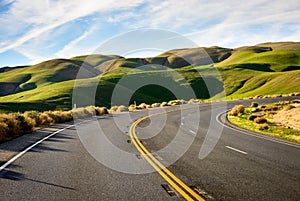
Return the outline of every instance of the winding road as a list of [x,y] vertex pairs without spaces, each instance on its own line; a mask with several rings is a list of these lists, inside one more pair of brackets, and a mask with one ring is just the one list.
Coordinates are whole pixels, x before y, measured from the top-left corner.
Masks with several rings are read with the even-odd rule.
[[[146,110],[95,117],[82,121],[54,125],[5,143],[0,144],[0,200],[296,200],[300,199],[300,145],[250,132],[230,126],[226,123],[225,112],[237,104],[249,105],[253,100],[238,101],[220,102],[178,106]],[[278,101],[282,99],[260,99],[254,101],[262,103]],[[155,125],[164,125],[160,127],[156,129]],[[20,155],[9,161],[13,156]],[[26,152],[19,152],[27,148]],[[291,99],[300,97],[287,97]],[[37,144],[29,148],[33,143]],[[115,148],[122,151],[117,152]]]

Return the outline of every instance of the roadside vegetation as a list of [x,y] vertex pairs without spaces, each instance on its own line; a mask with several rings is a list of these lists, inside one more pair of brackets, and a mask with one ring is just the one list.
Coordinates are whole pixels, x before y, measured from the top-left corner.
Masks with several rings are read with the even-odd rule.
[[57,123],[61,123],[71,121],[73,120],[73,117],[80,118],[91,117],[89,116],[108,114],[108,110],[104,107],[98,107],[90,106],[85,108],[79,108],[68,111],[47,111],[43,112],[33,111],[27,111],[23,113],[10,113],[6,114],[4,113],[0,114],[0,142],[3,142],[33,131],[38,127],[45,126]]
[[123,105],[117,106],[112,106],[109,110],[105,107],[100,107],[90,106],[83,108],[77,108],[72,110],[64,111],[46,111],[42,112],[34,111],[27,111],[23,113],[18,112],[16,113],[4,113],[0,114],[0,142],[4,142],[33,131],[38,127],[42,126],[46,126],[58,123],[68,122],[74,120],[72,118],[81,119],[93,116],[99,116],[107,114],[146,109],[160,107],[172,106],[190,103],[194,103],[192,104],[203,102],[200,100],[196,99],[192,99],[188,101],[182,100],[174,100],[167,102],[149,104],[143,103],[136,105],[133,104],[127,107]]
[[250,107],[246,107],[240,105],[233,107],[231,111],[229,111],[227,117],[230,122],[240,127],[257,132],[267,135],[277,137],[296,142],[300,142],[300,100],[295,100],[291,101],[287,101],[270,104],[264,104],[260,105],[254,101]]

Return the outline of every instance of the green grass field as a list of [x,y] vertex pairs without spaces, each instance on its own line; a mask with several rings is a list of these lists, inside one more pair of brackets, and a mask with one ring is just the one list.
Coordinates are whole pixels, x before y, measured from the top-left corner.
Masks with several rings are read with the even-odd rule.
[[[58,109],[67,110],[72,107],[72,92],[77,74],[81,66],[80,88],[87,90],[92,89],[95,81],[98,85],[95,100],[96,105],[110,107],[112,93],[116,85],[125,76],[135,82],[152,79],[163,80],[171,86],[162,87],[154,84],[140,88],[132,96],[130,104],[134,101],[138,103],[144,102],[148,103],[161,102],[176,99],[190,99],[190,96],[175,97],[169,89],[185,90],[190,87],[194,90],[196,97],[200,99],[220,98],[222,93],[226,93],[227,99],[233,99],[251,97],[258,95],[288,94],[300,91],[300,43],[285,42],[281,43],[268,43],[232,49],[216,47],[204,48],[215,64],[215,68],[204,58],[198,59],[198,65],[192,66],[182,59],[187,57],[195,59],[200,48],[173,50],[152,58],[125,58],[114,55],[93,55],[79,56],[68,59],[54,59],[31,66],[20,68],[12,68],[0,73],[0,112],[35,110],[41,111]],[[131,93],[131,89],[122,85],[124,93]],[[136,70],[141,65],[147,65],[147,70]],[[209,83],[211,93],[209,93],[205,83]],[[169,67],[165,70],[161,65]]]

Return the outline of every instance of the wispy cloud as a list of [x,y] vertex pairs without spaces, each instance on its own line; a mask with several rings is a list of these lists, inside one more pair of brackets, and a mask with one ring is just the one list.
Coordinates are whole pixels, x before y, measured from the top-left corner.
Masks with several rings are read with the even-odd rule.
[[[35,62],[45,58],[62,57],[70,57],[79,54],[85,54],[92,50],[98,43],[126,31],[142,28],[159,28],[180,33],[193,40],[201,46],[217,45],[230,47],[244,45],[255,44],[259,42],[289,40],[300,41],[300,5],[298,0],[257,0],[242,2],[238,0],[227,0],[223,1],[215,0],[187,0],[183,1],[171,0],[126,0],[122,1],[112,0],[105,1],[99,0],[92,1],[78,0],[71,1],[67,0],[42,0],[38,1],[26,0],[13,1],[5,0],[0,2],[6,10],[0,12],[0,22],[2,26],[0,32],[0,54],[6,51],[13,50],[18,51]],[[64,32],[56,33],[64,27]],[[39,53],[42,49],[44,54]]]
[[[66,0],[56,1],[39,1],[23,0],[14,2],[8,12],[1,15],[0,22],[6,25],[3,31],[8,31],[7,36],[21,35],[19,38],[5,39],[0,48],[0,53],[4,52],[8,50],[18,48],[26,42],[39,36],[44,33],[57,27],[79,18],[101,12],[107,12],[118,9],[127,9],[139,5],[142,1],[138,0],[132,1],[129,0],[125,1],[103,1],[99,0],[88,3],[84,0],[76,0],[70,1]],[[30,29],[26,32],[22,33],[22,29]]]
[[[69,43],[56,53],[54,54],[58,57],[62,57],[67,58],[71,57],[75,55],[83,54],[87,54],[91,52],[95,47],[88,47],[90,48],[85,47],[83,52],[83,47],[77,44],[79,43],[83,40],[85,39],[97,29],[97,27],[93,26],[87,31],[86,31],[80,36]],[[95,45],[97,45],[96,43]]]

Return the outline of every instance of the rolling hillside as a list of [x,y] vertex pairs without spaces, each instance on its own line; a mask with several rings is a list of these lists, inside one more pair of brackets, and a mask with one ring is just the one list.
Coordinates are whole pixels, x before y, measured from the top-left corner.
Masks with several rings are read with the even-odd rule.
[[[152,58],[125,58],[115,55],[93,55],[79,56],[68,59],[54,59],[31,66],[8,68],[0,68],[0,111],[12,111],[66,109],[70,109],[72,104],[72,92],[76,76],[80,67],[80,87],[86,90],[90,90],[95,82],[99,83],[95,99],[97,106],[110,106],[110,101],[113,89],[120,79],[125,75],[134,82],[153,78],[167,81],[171,88],[184,91],[188,85],[192,87],[197,97],[203,99],[218,98],[221,92],[225,92],[228,99],[247,97],[262,95],[284,94],[300,92],[300,42],[281,42],[279,43],[266,43],[233,49],[216,47],[203,48],[211,58],[209,60],[206,54],[199,56],[200,48],[171,50]],[[175,99],[174,95],[167,89],[156,85],[148,85],[137,90],[130,101],[153,103]],[[212,60],[223,79],[218,78],[212,70]],[[205,82],[211,83],[213,87],[212,93],[209,95]],[[148,65],[147,70],[135,70],[138,66]],[[130,93],[131,89],[122,85],[124,93]],[[194,65],[187,61],[182,58],[190,58]],[[179,98],[187,99],[192,98],[187,96]],[[168,70],[159,65],[168,66]]]

